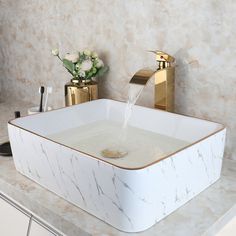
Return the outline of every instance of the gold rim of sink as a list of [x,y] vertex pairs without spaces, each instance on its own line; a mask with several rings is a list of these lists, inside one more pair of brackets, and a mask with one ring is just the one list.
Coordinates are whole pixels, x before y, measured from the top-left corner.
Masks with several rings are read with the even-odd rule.
[[[42,135],[40,135],[27,129],[21,127],[12,123],[12,121],[16,120],[17,119],[12,119],[8,121],[8,125],[9,124],[25,131],[33,134],[47,140],[63,146],[72,150],[89,156],[97,160],[105,163],[109,165],[114,166],[121,169],[128,170],[141,170],[153,165],[157,163],[186,149],[208,138],[213,135],[226,129],[226,126],[217,122],[216,122],[206,119],[199,118],[194,116],[186,115],[179,113],[175,113],[173,114],[189,117],[203,120],[211,122],[216,123],[222,126],[222,127],[197,141],[190,144],[180,149],[161,158],[144,166],[132,168],[120,166],[109,162],[109,161],[104,160],[85,152],[76,149],[66,145],[53,140]],[[50,112],[67,108],[68,107],[64,107],[56,109],[55,109],[51,111],[47,111],[45,112]],[[153,110],[158,110],[160,109],[146,107],[145,108]],[[30,115],[32,116],[41,114],[39,113],[35,114]],[[124,104],[124,101],[112,100],[114,101],[123,102]],[[28,115],[20,117],[20,118],[24,118]],[[78,105],[71,105],[73,106],[77,106],[81,104],[76,104]],[[159,111],[166,112],[168,111],[161,110]],[[172,112],[167,112],[170,113],[174,113]]]

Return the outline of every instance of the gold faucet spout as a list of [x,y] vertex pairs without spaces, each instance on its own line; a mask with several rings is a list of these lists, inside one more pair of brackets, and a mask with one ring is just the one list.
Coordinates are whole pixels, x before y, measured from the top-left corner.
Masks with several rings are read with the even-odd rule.
[[132,78],[131,79],[129,83],[134,84],[141,85],[145,86],[150,79],[154,77],[154,82],[155,86],[154,91],[154,102],[153,106],[156,108],[161,109],[168,111],[174,111],[174,86],[175,82],[174,80],[175,72],[175,68],[173,64],[175,60],[174,57],[173,57],[166,53],[162,51],[150,51],[156,54],[156,60],[158,63],[158,67],[156,70],[146,69],[142,69],[136,72]]
[[146,85],[149,80],[150,79],[151,79],[153,75],[154,75],[156,71],[149,69],[142,69],[138,71],[137,71],[131,79],[129,83],[137,84],[142,85]]

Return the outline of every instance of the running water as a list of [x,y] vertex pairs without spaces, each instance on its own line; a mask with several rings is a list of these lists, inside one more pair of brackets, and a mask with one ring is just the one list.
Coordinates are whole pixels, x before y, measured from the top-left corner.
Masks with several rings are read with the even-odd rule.
[[127,137],[127,125],[129,121],[132,114],[132,111],[134,106],[141,94],[145,86],[143,85],[129,83],[128,99],[125,110],[123,123],[121,131],[119,140],[120,140],[121,145],[124,145],[125,142]]
[[145,86],[144,85],[134,84],[130,83],[129,86],[128,99],[125,111],[123,126],[122,128],[125,129],[127,126],[129,120],[131,116],[133,107],[140,96]]
[[122,127],[117,143],[112,146],[101,151],[101,154],[105,157],[113,158],[117,158],[122,157],[128,154],[128,150],[125,146],[127,138],[127,125],[131,116],[133,108],[133,107],[140,96],[145,86],[146,85],[142,85],[130,83],[129,86],[128,99],[124,115],[124,119]]

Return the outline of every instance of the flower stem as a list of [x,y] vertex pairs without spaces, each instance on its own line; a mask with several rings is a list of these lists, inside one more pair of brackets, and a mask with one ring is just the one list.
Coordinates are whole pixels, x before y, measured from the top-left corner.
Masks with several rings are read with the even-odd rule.
[[58,55],[56,56],[60,59],[59,60],[63,62],[60,56]]

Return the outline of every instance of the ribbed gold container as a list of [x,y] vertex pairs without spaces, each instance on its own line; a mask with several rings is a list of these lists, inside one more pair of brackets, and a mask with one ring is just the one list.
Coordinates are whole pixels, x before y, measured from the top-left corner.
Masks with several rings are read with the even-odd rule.
[[72,79],[70,82],[65,85],[65,105],[68,106],[74,105],[86,102],[93,100],[98,99],[98,85],[96,81],[90,81],[92,80],[86,81],[84,80],[80,81],[76,79]]

